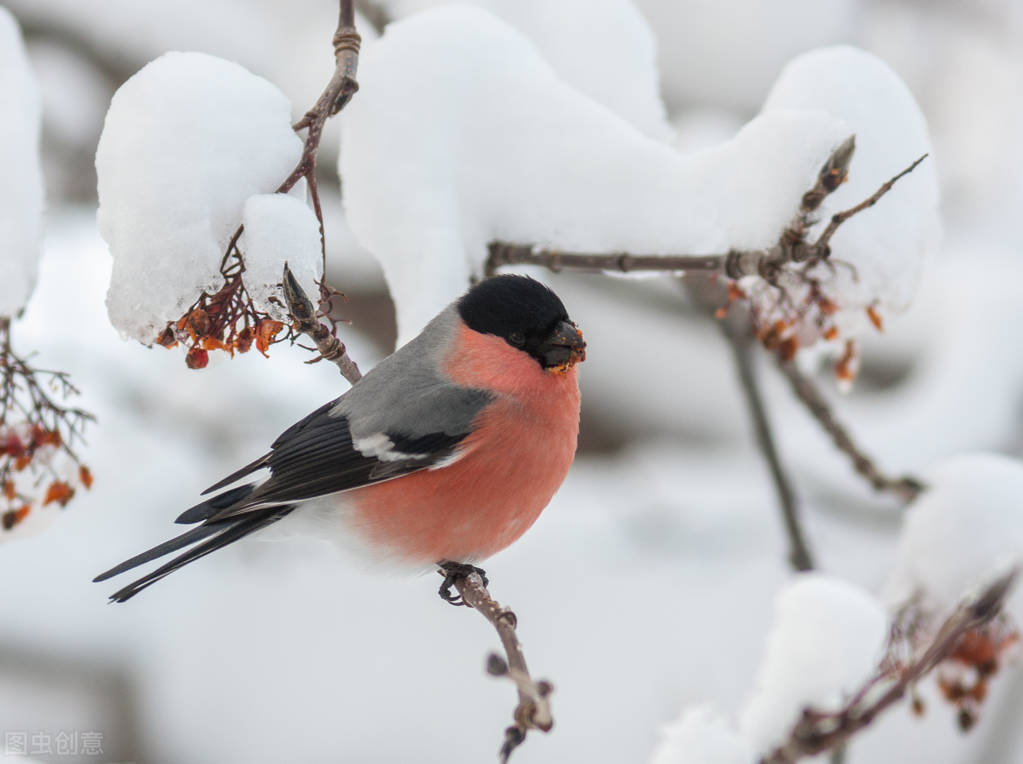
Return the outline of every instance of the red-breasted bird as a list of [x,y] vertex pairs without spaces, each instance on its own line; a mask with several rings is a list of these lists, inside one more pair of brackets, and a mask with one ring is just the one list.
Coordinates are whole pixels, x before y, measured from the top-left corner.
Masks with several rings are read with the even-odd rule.
[[[182,549],[186,551],[110,596],[121,603],[183,566],[285,518],[314,518],[321,533],[340,534],[363,544],[377,556],[421,569],[436,565],[449,574],[441,591],[446,600],[454,576],[476,569],[472,566],[511,544],[532,525],[565,478],[576,451],[580,404],[576,364],[585,358],[585,342],[559,298],[547,287],[525,276],[505,275],[482,281],[435,317],[418,336],[382,361],[343,395],[317,409],[276,438],[270,451],[203,492],[221,492],[182,513],[176,522],[198,526],[97,576],[99,582]],[[262,479],[224,490],[229,485],[261,472]]]

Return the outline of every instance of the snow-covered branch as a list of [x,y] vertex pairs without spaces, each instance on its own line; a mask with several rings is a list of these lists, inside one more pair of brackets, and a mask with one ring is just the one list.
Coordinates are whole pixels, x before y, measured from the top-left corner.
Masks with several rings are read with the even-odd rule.
[[[832,238],[842,224],[879,201],[899,179],[911,172],[926,158],[926,154],[886,181],[871,195],[852,207],[833,214],[824,230],[811,242],[807,238],[813,215],[825,197],[845,182],[855,147],[855,136],[850,136],[831,155],[821,168],[813,187],[805,193],[791,223],[770,248],[755,250],[736,249],[726,253],[706,255],[669,255],[618,253],[578,253],[496,241],[490,243],[485,269],[489,275],[506,265],[539,265],[554,271],[683,273],[690,272],[714,274],[735,280],[754,277],[781,291],[782,301],[796,304],[798,292],[807,291],[801,305],[795,306],[793,318],[780,327],[754,310],[753,317],[758,326],[758,336],[769,350],[777,350],[790,358],[799,347],[792,334],[783,339],[781,334],[809,316],[814,318],[822,335],[829,340],[838,338],[838,329],[829,319],[838,307],[822,289],[813,272],[820,264],[829,262]],[[746,298],[746,292],[735,290],[734,296]]]
[[[984,629],[999,616],[1018,575],[1018,569],[1013,569],[993,581],[977,595],[963,603],[946,619],[930,642],[905,662],[899,656],[906,647],[901,643],[909,636],[898,629],[894,629],[887,653],[876,674],[852,694],[852,699],[838,711],[826,711],[811,707],[803,710],[801,717],[792,728],[787,740],[761,758],[761,764],[791,764],[803,758],[834,750],[847,742],[857,733],[872,723],[877,716],[902,699],[917,682],[946,660],[963,658],[971,641],[985,643],[989,641]],[[994,652],[980,651],[976,653],[984,663],[997,659],[1001,646],[996,645]],[[998,667],[996,662],[994,668],[987,666],[988,673]]]
[[[246,352],[253,346],[265,353],[271,344],[296,337],[295,320],[283,302],[282,272],[286,262],[305,293],[316,291],[320,302],[328,303],[332,292],[323,282],[325,248],[322,212],[316,177],[317,156],[325,122],[347,104],[355,92],[360,43],[352,0],[342,0],[334,38],[335,72],[313,107],[293,126],[289,101],[274,85],[231,62],[198,53],[169,53],[150,63],[120,87],[111,102],[97,152],[100,228],[115,258],[108,304],[111,321],[122,333],[146,344],[185,345],[190,368],[204,368],[210,351]],[[342,371],[351,376],[354,364],[340,356]],[[210,113],[210,104],[217,104],[216,116]],[[306,130],[304,141],[295,133]]]

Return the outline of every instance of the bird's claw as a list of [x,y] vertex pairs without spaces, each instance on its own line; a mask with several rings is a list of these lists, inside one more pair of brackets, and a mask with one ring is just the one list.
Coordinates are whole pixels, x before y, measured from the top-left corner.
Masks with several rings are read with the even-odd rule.
[[447,561],[438,562],[439,571],[444,574],[444,579],[438,591],[439,596],[445,601],[454,606],[468,606],[459,593],[453,593],[452,589],[457,579],[467,577],[474,573],[480,576],[484,587],[489,586],[489,581],[484,570],[478,567],[464,563]]

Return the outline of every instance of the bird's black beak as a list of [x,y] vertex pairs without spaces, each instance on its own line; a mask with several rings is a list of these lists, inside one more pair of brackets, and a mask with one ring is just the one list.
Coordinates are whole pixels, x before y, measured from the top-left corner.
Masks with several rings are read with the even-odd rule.
[[586,344],[580,331],[572,321],[560,321],[544,341],[537,347],[537,354],[541,359],[542,365],[548,370],[563,373],[575,364],[584,360]]

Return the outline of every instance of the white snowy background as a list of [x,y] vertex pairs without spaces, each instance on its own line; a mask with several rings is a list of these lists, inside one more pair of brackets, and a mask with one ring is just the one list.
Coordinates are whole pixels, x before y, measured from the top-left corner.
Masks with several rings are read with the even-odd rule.
[[[927,120],[941,192],[942,238],[907,312],[867,339],[860,379],[851,395],[831,396],[858,438],[887,470],[923,472],[940,489],[899,539],[903,510],[863,486],[765,363],[767,395],[784,459],[793,473],[810,541],[826,577],[783,589],[791,581],[773,491],[755,448],[729,354],[716,329],[683,303],[675,286],[657,281],[546,274],[585,332],[591,350],[582,370],[584,408],[580,457],[564,487],[528,535],[488,563],[495,597],[514,606],[533,673],[554,681],[556,726],[551,735],[530,735],[515,761],[702,762],[745,761],[764,726],[783,704],[822,699],[852,679],[838,672],[778,688],[778,664],[813,672],[812,658],[845,670],[868,665],[878,629],[875,596],[935,581],[946,601],[957,577],[975,584],[978,553],[999,565],[1023,551],[1013,527],[1023,453],[1023,357],[1019,341],[1023,184],[1019,179],[1023,125],[1023,11],[1010,0],[945,3],[785,0],[516,3],[479,0],[537,46],[533,68],[550,65],[567,84],[628,118],[613,129],[692,150],[725,142],[758,113],[787,60],[814,47],[848,42],[881,57],[907,84]],[[214,480],[259,453],[288,424],[346,388],[333,365],[304,366],[304,353],[278,346],[267,361],[253,353],[192,373],[178,353],[122,341],[106,313],[112,261],[97,228],[93,159],[109,98],[125,79],[167,50],[195,50],[233,60],[283,89],[298,116],[329,77],[336,6],[328,0],[174,2],[16,0],[6,5],[22,25],[40,90],[48,208],[44,251],[36,289],[13,335],[19,348],[37,350],[40,365],[70,370],[97,418],[86,456],[97,482],[62,510],[47,506],[33,530],[0,547],[0,734],[103,731],[104,762],[475,762],[492,760],[515,697],[512,686],[483,676],[483,658],[497,640],[481,617],[440,603],[435,577],[396,579],[359,566],[319,542],[242,543],[189,567],[121,607],[105,604],[111,586],[89,583],[94,574],[175,532],[170,521]],[[953,710],[934,698],[922,720],[901,707],[882,718],[850,747],[849,762],[1014,762],[1023,756],[1023,677],[1010,669],[997,677],[976,730],[957,732]],[[397,332],[381,269],[348,229],[337,192],[324,180],[329,281],[347,292],[345,340],[364,369],[388,353]],[[816,611],[833,638],[801,647],[785,637],[811,629]],[[907,156],[875,180],[856,177],[860,167],[882,173],[865,153],[853,160],[854,179],[869,189],[915,157]],[[919,563],[963,540],[968,552],[943,567]],[[373,46],[366,41],[361,92],[352,107],[371,95]],[[395,0],[381,4],[397,17],[437,3]],[[331,125],[320,162],[332,166],[341,129]],[[979,525],[961,525],[968,501],[985,502]],[[1005,490],[971,491],[971,470]],[[501,201],[497,186],[474,200],[488,212]],[[494,230],[515,229],[515,219],[480,216]],[[949,456],[979,450],[1007,455],[944,461]],[[411,99],[402,120],[421,120],[420,103]],[[676,719],[663,748],[659,730]]]

